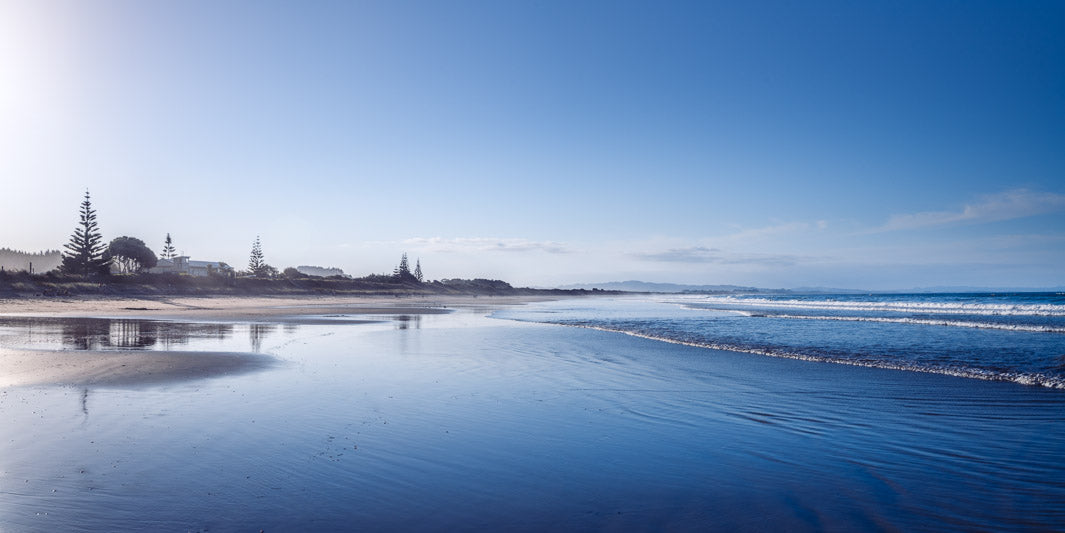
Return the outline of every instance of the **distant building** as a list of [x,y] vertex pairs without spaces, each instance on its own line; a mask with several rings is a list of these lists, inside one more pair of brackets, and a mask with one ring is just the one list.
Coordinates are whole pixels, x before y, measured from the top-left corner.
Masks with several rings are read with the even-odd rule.
[[171,273],[184,274],[197,277],[205,277],[212,274],[227,276],[233,276],[235,273],[233,268],[224,262],[216,261],[193,261],[187,256],[179,256],[172,259],[160,259],[155,267],[151,268],[148,272],[155,273]]

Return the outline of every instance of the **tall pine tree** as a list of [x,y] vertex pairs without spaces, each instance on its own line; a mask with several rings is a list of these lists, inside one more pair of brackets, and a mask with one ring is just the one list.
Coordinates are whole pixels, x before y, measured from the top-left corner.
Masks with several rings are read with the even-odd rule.
[[265,263],[259,236],[257,236],[255,241],[254,241],[249,261],[248,269],[252,275],[259,277],[264,276],[268,273],[268,267]]
[[162,253],[162,259],[173,259],[176,254],[176,250],[172,243],[171,235],[167,232]]
[[404,281],[408,281],[414,279],[414,275],[410,271],[407,254],[403,253],[399,264],[394,271],[393,276],[398,279]]
[[102,235],[99,230],[96,220],[96,211],[91,207],[90,193],[86,191],[81,207],[79,224],[77,225],[69,243],[64,246],[66,250],[63,256],[61,269],[64,273],[80,275],[93,275],[106,273],[110,262],[104,255],[105,247],[102,242]]
[[420,264],[420,258],[416,260],[416,266],[414,272],[414,277],[420,282],[424,281],[423,280],[423,276]]

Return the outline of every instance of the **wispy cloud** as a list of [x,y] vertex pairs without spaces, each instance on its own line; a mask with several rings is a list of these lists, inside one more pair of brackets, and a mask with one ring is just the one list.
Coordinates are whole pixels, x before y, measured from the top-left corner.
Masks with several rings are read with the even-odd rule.
[[673,248],[659,252],[632,253],[632,256],[643,260],[672,263],[693,263],[735,265],[790,266],[798,263],[798,257],[789,255],[779,254],[733,253],[714,248],[700,246]]
[[488,238],[476,237],[464,238],[418,237],[404,240],[403,244],[411,247],[430,251],[447,253],[456,252],[542,252],[556,254],[570,253],[570,249],[562,243],[551,241],[534,241],[517,238]]
[[959,211],[933,211],[894,215],[882,226],[876,229],[877,232],[885,231],[908,230],[959,223],[976,223],[1009,220],[1057,211],[1065,209],[1065,195],[1045,192],[1035,192],[1024,189],[1017,189],[983,197],[980,202],[968,205]]
[[827,228],[827,221],[818,221],[815,226],[805,222],[791,222],[756,228],[743,229],[722,238],[733,241],[750,241],[775,236],[793,234],[808,231],[813,227],[822,230]]

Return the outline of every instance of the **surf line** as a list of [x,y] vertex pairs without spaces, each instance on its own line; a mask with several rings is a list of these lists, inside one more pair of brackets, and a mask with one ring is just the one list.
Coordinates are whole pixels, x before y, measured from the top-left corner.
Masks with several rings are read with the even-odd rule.
[[719,350],[812,362],[839,364],[861,367],[934,374],[988,381],[1011,382],[1023,385],[1038,386],[1054,389],[1065,389],[1065,379],[1045,375],[1040,373],[1006,372],[974,368],[923,366],[879,360],[854,360],[773,350],[751,348],[733,345],[686,341],[636,332],[586,324],[578,324],[554,322],[545,322],[555,325],[623,334],[634,337],[650,340],[699,348]]

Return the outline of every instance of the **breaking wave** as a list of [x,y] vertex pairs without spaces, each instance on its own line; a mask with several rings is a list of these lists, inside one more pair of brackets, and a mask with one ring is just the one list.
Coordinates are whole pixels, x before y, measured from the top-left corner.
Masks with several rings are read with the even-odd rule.
[[510,313],[519,319],[609,331],[671,343],[800,360],[948,375],[991,381],[1003,381],[1065,390],[1065,297],[1049,293],[1010,294],[830,295],[691,296],[682,295],[549,304]]
[[684,304],[698,308],[723,308],[728,311],[737,308],[770,308],[870,312],[884,312],[961,315],[1013,316],[1034,316],[1065,317],[1065,304],[988,303],[917,301],[856,301],[823,299],[815,300],[727,297],[708,297],[695,301],[688,301]]
[[1024,385],[1038,386],[1056,389],[1065,389],[1065,378],[1045,374],[1013,371],[1005,371],[957,366],[942,366],[877,359],[854,359],[815,354],[806,354],[784,350],[720,343],[683,340],[633,331],[589,324],[555,323],[561,325],[622,334],[645,339],[682,345],[709,349],[722,350],[806,361],[840,364],[863,367],[929,373],[990,381],[1011,382]]
[[900,318],[860,316],[801,315],[769,313],[759,313],[747,311],[734,310],[734,312],[753,317],[766,317],[790,319],[817,320],[890,323],[941,326],[1014,331],[1053,333],[1065,333],[1065,327],[1052,325],[1020,324],[966,321],[960,320],[931,319],[904,317]]

